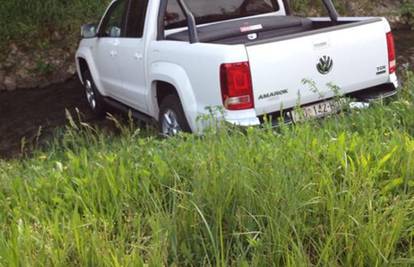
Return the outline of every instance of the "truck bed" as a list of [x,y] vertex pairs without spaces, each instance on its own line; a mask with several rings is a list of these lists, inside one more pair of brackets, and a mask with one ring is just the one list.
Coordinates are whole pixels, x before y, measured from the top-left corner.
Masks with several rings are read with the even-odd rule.
[[[294,34],[303,33],[311,31],[330,27],[359,22],[354,20],[342,20],[335,24],[329,20],[323,21],[315,21],[308,18],[305,18],[293,16],[278,16],[270,15],[260,17],[248,18],[212,24],[198,27],[197,29],[200,41],[206,43],[229,44],[244,44],[271,39],[273,38],[287,36]],[[189,34],[187,29],[186,29],[166,35],[166,40],[184,41],[189,42]],[[252,36],[249,34],[255,34]]]

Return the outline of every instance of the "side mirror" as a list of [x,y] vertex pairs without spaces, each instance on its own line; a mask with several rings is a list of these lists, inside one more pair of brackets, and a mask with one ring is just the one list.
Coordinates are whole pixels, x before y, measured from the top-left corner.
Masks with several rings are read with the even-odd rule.
[[86,24],[81,27],[81,37],[84,38],[95,38],[97,35],[97,25],[95,24]]

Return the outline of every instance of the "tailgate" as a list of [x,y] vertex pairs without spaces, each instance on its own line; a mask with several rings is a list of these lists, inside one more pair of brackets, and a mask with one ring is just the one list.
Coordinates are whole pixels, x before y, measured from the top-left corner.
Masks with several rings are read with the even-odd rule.
[[268,114],[279,110],[309,103],[335,96],[333,85],[338,87],[341,94],[349,93],[388,82],[388,57],[386,36],[384,22],[379,19],[374,22],[351,27],[338,26],[330,31],[320,32],[294,38],[246,46],[251,69],[256,111],[257,115]]

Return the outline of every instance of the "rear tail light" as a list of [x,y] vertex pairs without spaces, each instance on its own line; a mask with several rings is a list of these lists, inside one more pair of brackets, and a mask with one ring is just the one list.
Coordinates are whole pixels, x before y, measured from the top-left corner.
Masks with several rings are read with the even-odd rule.
[[391,74],[396,72],[397,65],[396,62],[396,56],[395,49],[394,38],[392,32],[386,33],[388,52],[389,70],[390,75]]
[[254,102],[252,86],[252,81],[251,76],[250,67],[248,62],[241,62],[239,63],[222,64],[220,69],[221,85],[221,90],[224,107],[229,110],[241,110],[254,108]]

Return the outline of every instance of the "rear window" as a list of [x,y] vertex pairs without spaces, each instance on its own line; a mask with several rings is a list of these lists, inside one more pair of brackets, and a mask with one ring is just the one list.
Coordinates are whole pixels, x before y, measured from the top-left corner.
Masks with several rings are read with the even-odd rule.
[[[279,6],[276,0],[206,0],[185,0],[195,17],[197,24],[201,24],[214,22],[251,16],[274,12],[279,10]],[[165,21],[165,28],[168,29],[178,28],[187,26],[186,18],[177,0],[168,0],[168,3],[164,21]]]

